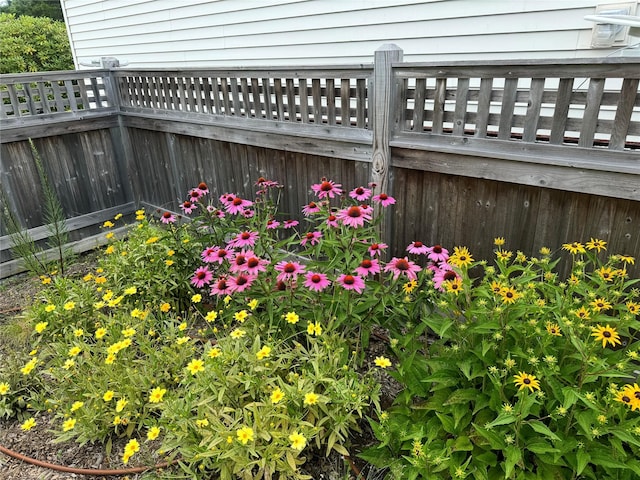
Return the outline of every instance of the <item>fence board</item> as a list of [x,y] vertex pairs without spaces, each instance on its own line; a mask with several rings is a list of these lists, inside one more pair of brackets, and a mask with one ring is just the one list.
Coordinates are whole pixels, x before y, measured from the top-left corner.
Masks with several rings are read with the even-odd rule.
[[611,133],[610,146],[611,149],[622,150],[625,144],[625,140],[630,128],[630,123],[635,101],[638,97],[638,89],[640,80],[636,79],[624,79],[618,104],[616,114]]
[[587,97],[585,109],[582,121],[582,128],[580,129],[579,146],[584,147],[592,147],[598,122],[598,114],[600,110],[601,101],[605,83],[603,78],[592,78],[589,83],[589,87]]

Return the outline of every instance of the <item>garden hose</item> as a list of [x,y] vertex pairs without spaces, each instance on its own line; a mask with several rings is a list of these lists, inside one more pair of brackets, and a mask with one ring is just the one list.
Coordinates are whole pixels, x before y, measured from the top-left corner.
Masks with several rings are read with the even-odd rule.
[[0,452],[8,456],[36,466],[53,470],[81,475],[94,476],[121,476],[140,473],[154,469],[160,469],[165,468],[177,462],[177,460],[170,462],[166,462],[152,466],[140,467],[135,467],[120,469],[95,469],[77,468],[54,464],[29,457],[11,450],[0,445]]

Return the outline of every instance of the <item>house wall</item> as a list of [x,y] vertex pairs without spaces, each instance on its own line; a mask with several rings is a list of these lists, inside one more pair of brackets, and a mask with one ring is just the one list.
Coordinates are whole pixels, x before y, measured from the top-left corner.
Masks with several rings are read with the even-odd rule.
[[383,0],[264,0],[256,1],[222,0],[61,0],[77,68],[88,68],[82,65],[106,56],[113,56],[132,67],[196,68],[201,67],[371,63],[371,53],[384,43],[395,43],[404,49],[404,61],[599,57],[613,54],[615,49],[590,49],[593,22],[583,20],[585,15],[594,14],[597,5],[614,3],[619,0],[406,0],[392,2]]

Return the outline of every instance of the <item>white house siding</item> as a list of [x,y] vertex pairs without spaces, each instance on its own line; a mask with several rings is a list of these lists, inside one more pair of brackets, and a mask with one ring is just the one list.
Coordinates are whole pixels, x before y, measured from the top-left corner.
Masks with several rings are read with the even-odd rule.
[[585,15],[594,14],[596,5],[621,2],[618,0],[405,0],[399,1],[363,0],[62,0],[76,65],[84,69],[82,64],[107,56],[113,56],[133,67],[196,67],[347,64],[372,62],[374,51],[384,43],[394,43],[404,49],[404,61],[597,57],[613,54],[615,49],[590,49],[592,23],[584,20]]

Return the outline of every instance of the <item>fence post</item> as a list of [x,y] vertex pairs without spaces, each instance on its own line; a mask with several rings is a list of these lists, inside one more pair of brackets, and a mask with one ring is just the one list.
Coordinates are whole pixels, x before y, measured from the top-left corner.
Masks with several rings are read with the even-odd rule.
[[[403,53],[402,49],[394,44],[384,44],[374,52],[374,81],[372,105],[373,140],[372,147],[372,160],[371,181],[376,184],[375,192],[392,194],[392,187],[390,177],[390,171],[391,153],[389,144],[392,133],[396,104],[399,100],[395,80],[393,76],[392,63],[402,61]],[[391,219],[387,216],[380,225],[381,240],[390,245],[391,227]],[[380,207],[376,206],[376,214],[380,213]]]

